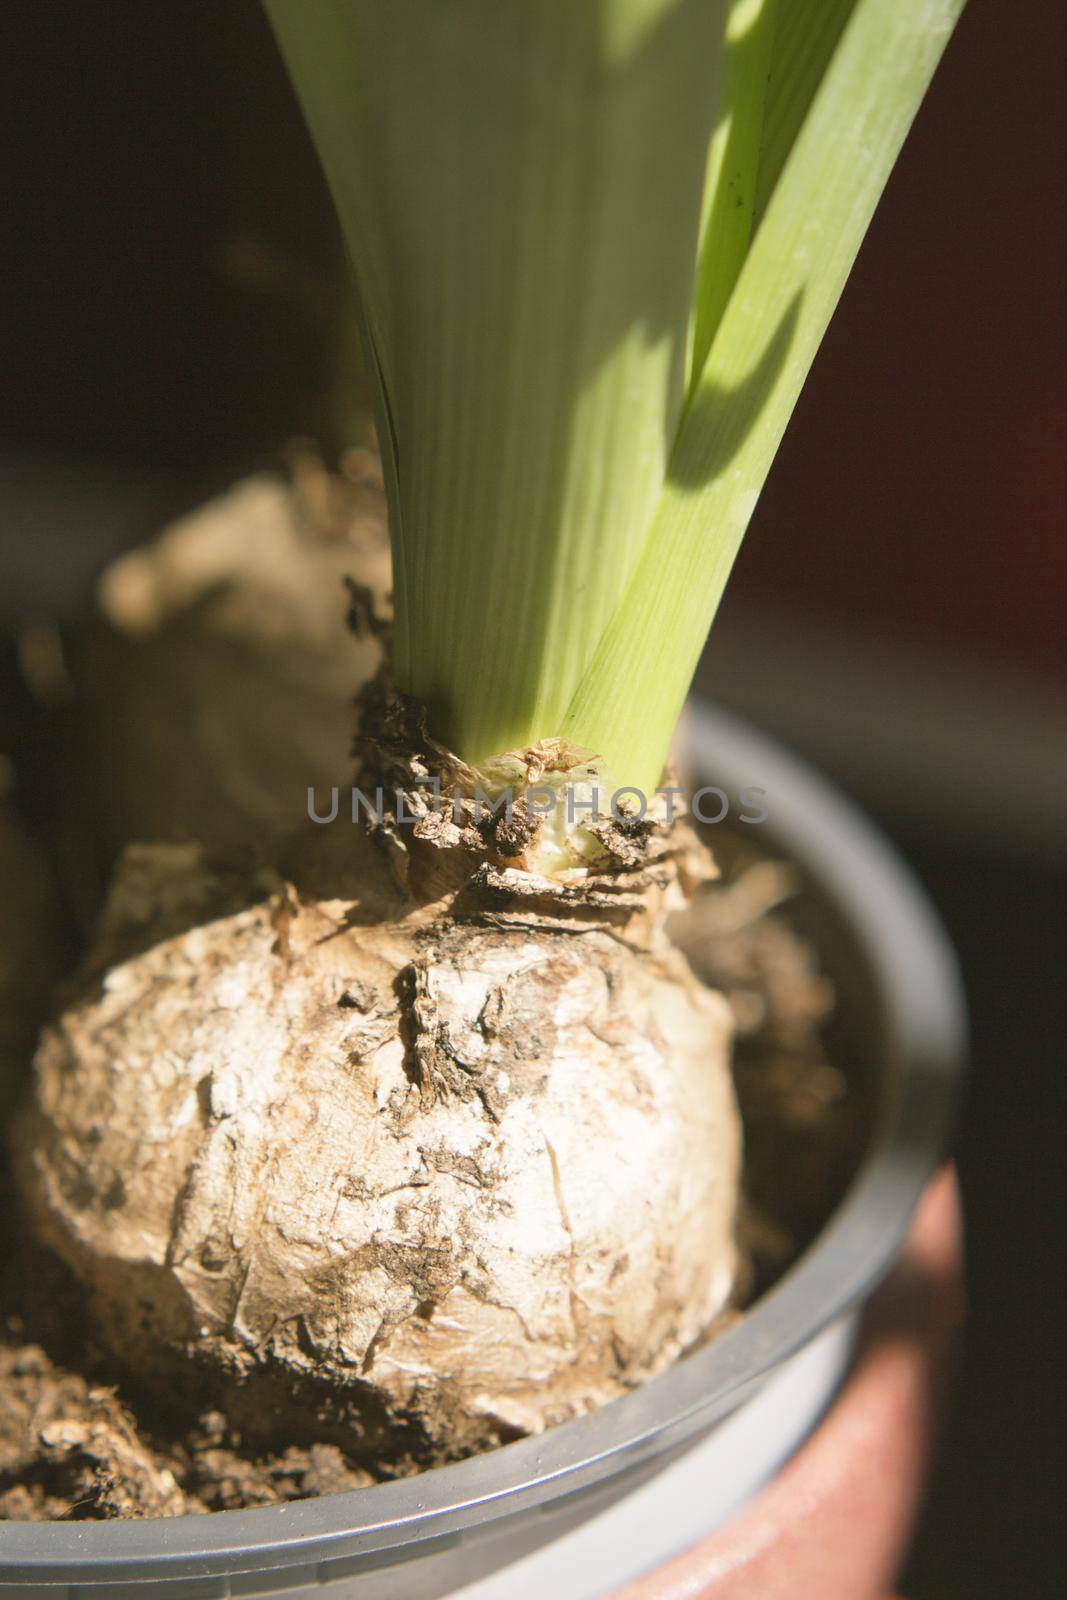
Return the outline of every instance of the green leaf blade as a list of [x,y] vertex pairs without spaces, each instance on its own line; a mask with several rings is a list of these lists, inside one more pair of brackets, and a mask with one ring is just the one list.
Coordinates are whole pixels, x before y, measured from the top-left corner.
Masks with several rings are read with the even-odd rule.
[[754,204],[754,227],[760,222],[846,27],[858,4],[856,0],[780,0],[766,96],[758,180]]
[[965,0],[858,0],[772,193],[681,427],[667,484],[646,544],[626,592],[568,710],[563,735],[597,750],[615,779],[647,788],[658,782],[670,736],[738,549],[792,411],[901,145]]
[[780,0],[733,0],[727,20],[718,121],[709,149],[694,302],[690,384],[698,379],[748,251],[755,217],[765,118]]
[[396,482],[393,537],[398,573],[396,667],[401,687],[427,703],[434,732],[472,761],[558,732],[572,694],[625,590],[663,485],[682,407],[697,234],[725,0],[350,0],[266,0],[323,160],[355,266],[366,326],[389,407]]

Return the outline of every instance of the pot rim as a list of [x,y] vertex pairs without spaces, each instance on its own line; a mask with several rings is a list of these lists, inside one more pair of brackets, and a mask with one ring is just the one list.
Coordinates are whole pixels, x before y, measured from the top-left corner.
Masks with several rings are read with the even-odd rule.
[[478,1456],[391,1483],[263,1508],[132,1521],[9,1524],[0,1529],[0,1582],[70,1583],[232,1575],[348,1557],[376,1565],[429,1553],[480,1527],[500,1532],[507,1518],[551,1508],[617,1482],[731,1414],[780,1364],[873,1290],[894,1260],[921,1192],[945,1153],[961,1076],[966,1034],[964,1004],[956,963],[943,931],[917,882],[875,828],[828,784],[780,746],[728,714],[695,700],[686,712],[693,763],[700,777],[735,795],[754,784],[766,791],[773,843],[798,864],[854,947],[878,1014],[874,1064],[884,1088],[871,1144],[846,1194],[823,1231],[788,1272],[735,1326],[635,1391],[583,1417]]

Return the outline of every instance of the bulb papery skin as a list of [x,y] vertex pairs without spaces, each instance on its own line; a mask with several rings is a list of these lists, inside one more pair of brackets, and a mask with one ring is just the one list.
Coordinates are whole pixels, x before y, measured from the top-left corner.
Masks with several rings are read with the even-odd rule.
[[386,797],[385,814],[378,823],[380,837],[407,892],[425,901],[448,893],[473,878],[481,889],[509,873],[507,888],[529,900],[532,882],[574,891],[575,905],[588,912],[595,900],[640,911],[647,930],[654,929],[665,908],[674,911],[700,880],[717,874],[708,854],[685,828],[673,829],[675,787],[663,786],[647,797],[632,789],[619,789],[596,753],[555,737],[469,765],[435,740],[427,729],[424,707],[392,690],[386,674],[362,695],[361,776],[367,788]]
[[349,777],[353,695],[381,667],[392,580],[379,464],[370,451],[349,451],[359,481],[327,474],[318,462],[294,466],[294,482],[265,474],[246,480],[115,561],[99,580],[99,617],[70,641],[71,673],[85,713],[85,773],[68,800],[71,830],[99,819],[108,855],[130,842],[190,839],[234,850],[252,843],[268,849],[304,822],[308,788],[326,792]]
[[20,1186],[35,1229],[82,1280],[97,1333],[136,1375],[225,1397],[251,1438],[328,1438],[367,1461],[430,1464],[566,1420],[653,1376],[699,1338],[729,1301],[741,1135],[730,1076],[730,1010],[628,909],[595,907],[583,922],[565,888],[508,869],[464,892],[462,917],[399,892],[386,855],[358,830],[319,830],[274,871],[240,872],[194,846],[134,847],[122,860],[83,987],[47,1033],[37,1055],[35,1096],[15,1134]]

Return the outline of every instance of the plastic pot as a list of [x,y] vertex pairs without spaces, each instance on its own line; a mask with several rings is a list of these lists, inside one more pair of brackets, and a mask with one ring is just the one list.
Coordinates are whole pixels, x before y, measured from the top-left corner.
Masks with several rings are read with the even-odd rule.
[[833,1395],[847,1366],[858,1316],[898,1254],[916,1204],[944,1154],[960,1075],[965,1030],[959,983],[950,949],[920,890],[877,833],[839,795],[781,749],[726,715],[697,704],[689,711],[693,780],[734,796],[760,787],[769,816],[759,832],[802,873],[823,958],[847,1009],[876,1103],[871,1143],[847,1194],[813,1246],[734,1328],[644,1387],[587,1417],[475,1458],[395,1483],[264,1509],[134,1522],[28,1524],[0,1527],[0,1598],[51,1594],[77,1600],[126,1600],[127,1596],[201,1600],[246,1596],[307,1600],[325,1595],[373,1600],[429,1600],[443,1595],[578,1600],[609,1594],[705,1535],[741,1507],[795,1451]]

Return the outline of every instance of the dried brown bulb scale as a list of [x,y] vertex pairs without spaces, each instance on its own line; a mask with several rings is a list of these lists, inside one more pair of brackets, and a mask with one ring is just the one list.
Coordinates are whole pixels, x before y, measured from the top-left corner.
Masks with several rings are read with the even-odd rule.
[[[698,981],[665,935],[666,918],[711,865],[682,822],[606,823],[592,864],[553,876],[536,870],[538,821],[524,812],[476,828],[465,798],[456,812],[366,832],[344,822],[312,830],[270,869],[227,866],[195,844],[130,848],[120,863],[82,986],[38,1051],[36,1096],[17,1137],[22,1187],[37,1231],[80,1276],[103,1340],[134,1374],[159,1383],[187,1380],[227,1394],[265,1435],[331,1439],[355,1457],[444,1460],[581,1414],[655,1374],[705,1333],[732,1292],[740,1133],[730,1074],[730,1009]],[[369,770],[416,798],[434,749],[408,731],[408,766],[401,757],[403,708],[369,740]],[[560,765],[559,750],[514,754],[521,766]]]

